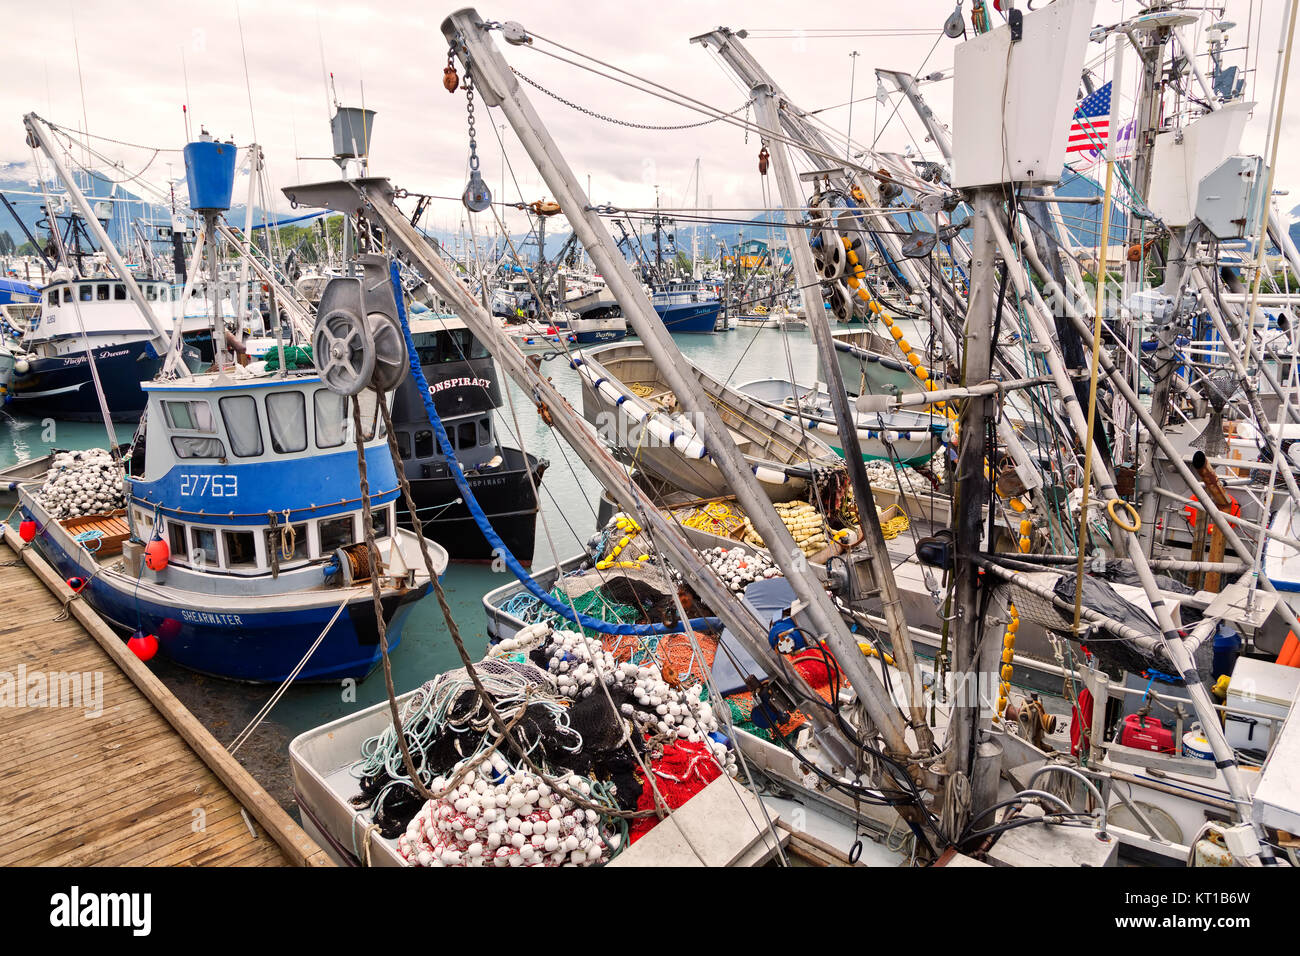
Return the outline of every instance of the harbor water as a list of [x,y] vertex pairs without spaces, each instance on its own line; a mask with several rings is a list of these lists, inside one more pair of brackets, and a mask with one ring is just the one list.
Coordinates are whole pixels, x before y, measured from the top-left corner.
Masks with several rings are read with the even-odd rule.
[[[540,490],[542,502],[533,566],[541,569],[575,554],[595,531],[599,486],[571,450],[544,424],[525,394],[507,379],[506,401],[497,414],[499,440],[551,461]],[[298,685],[289,689],[236,756],[290,813],[297,815],[289,780],[288,743],[299,733],[386,699],[383,672],[378,668],[360,683]],[[683,353],[707,372],[732,386],[757,378],[778,377],[809,384],[820,377],[815,347],[805,329],[742,328],[726,333],[674,336]],[[157,657],[149,664],[170,689],[224,744],[232,741],[274,693],[275,687],[235,683],[190,672]],[[414,608],[401,643],[391,656],[395,691],[401,695],[460,662],[435,598],[430,594]],[[0,410],[0,467],[44,455],[54,448],[70,450],[105,446],[105,425],[30,418]],[[441,579],[449,604],[470,655],[477,659],[488,645],[481,597],[508,582],[508,570],[481,564],[452,564]],[[543,368],[574,407],[582,407],[578,379],[562,356],[544,363]],[[117,442],[129,442],[135,426],[115,425]]]

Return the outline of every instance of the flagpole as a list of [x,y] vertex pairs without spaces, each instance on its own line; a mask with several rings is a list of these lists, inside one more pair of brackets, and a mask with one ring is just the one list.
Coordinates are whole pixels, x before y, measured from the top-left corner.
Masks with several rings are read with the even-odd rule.
[[1122,43],[1117,43],[1115,58],[1115,76],[1112,81],[1111,116],[1107,129],[1106,156],[1107,161],[1103,203],[1102,223],[1098,252],[1094,323],[1090,375],[1090,387],[1084,460],[1084,469],[1078,529],[1076,538],[1078,555],[1076,573],[1076,589],[1072,633],[1078,635],[1080,627],[1084,570],[1087,548],[1087,514],[1092,468],[1099,372],[1100,346],[1102,328],[1115,156],[1114,141],[1115,115],[1119,97],[1116,93],[1122,73],[1123,53]]

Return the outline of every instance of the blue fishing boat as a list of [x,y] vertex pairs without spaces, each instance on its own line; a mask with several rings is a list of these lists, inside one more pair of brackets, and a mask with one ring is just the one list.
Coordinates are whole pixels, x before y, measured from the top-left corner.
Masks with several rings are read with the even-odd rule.
[[[29,482],[18,489],[22,514],[35,522],[34,545],[102,616],[118,628],[155,637],[160,653],[188,669],[245,682],[281,682],[301,665],[298,681],[363,679],[382,658],[362,523],[363,503],[349,400],[327,389],[316,372],[229,371],[144,384],[149,407],[125,460],[107,480],[117,482],[126,507],[103,511],[105,466],[98,465],[100,490],[89,492],[92,514],[84,513],[83,481]],[[410,609],[430,588],[416,535],[397,527],[398,482],[373,389],[361,393],[364,447],[387,640],[395,648]],[[428,541],[438,574],[446,567],[447,552]]]
[[12,278],[0,277],[0,305],[36,303],[39,299],[39,289],[26,282]]
[[[99,421],[105,404],[115,421],[137,422],[146,404],[140,383],[152,379],[162,368],[167,345],[135,302],[131,301],[125,282],[111,276],[79,279],[63,268],[40,293],[40,311],[22,333],[15,360],[10,399],[21,412],[75,421]],[[162,281],[137,279],[137,285],[160,326],[173,324],[171,313],[180,306],[181,288]],[[210,328],[206,314],[184,320],[185,348],[181,356],[190,369],[198,368],[201,358],[193,336],[210,340]]]
[[655,291],[651,298],[652,305],[670,333],[711,333],[715,331],[722,303],[717,296],[694,281],[669,282]]

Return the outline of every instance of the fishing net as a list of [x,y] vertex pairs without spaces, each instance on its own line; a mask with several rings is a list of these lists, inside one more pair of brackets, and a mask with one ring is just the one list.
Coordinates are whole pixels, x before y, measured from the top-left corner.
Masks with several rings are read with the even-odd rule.
[[[310,345],[302,346],[283,346],[285,369],[309,369],[315,366]],[[270,349],[267,354],[265,360],[265,368],[269,371],[280,368],[279,349]]]
[[[638,810],[652,810],[656,808],[655,789],[669,809],[677,809],[719,776],[721,771],[713,755],[704,743],[679,741],[665,746],[661,755],[650,763],[650,772],[655,776],[655,788],[644,786],[637,805]],[[656,816],[636,817],[629,829],[629,842],[634,843],[661,822]]]
[[[808,649],[792,657],[792,663],[816,693],[829,703],[834,695],[834,658],[829,665],[819,649]],[[754,710],[757,705],[753,692],[746,691],[730,695],[726,699],[735,727],[762,739],[772,741],[777,739],[770,729],[754,720]],[[776,724],[782,736],[788,737],[809,719],[801,711],[791,710],[786,721]],[[763,719],[762,724],[770,723],[770,719]]]
[[[610,600],[597,588],[572,598],[558,587],[550,592],[552,596],[578,612],[611,624],[633,624],[641,621],[643,615],[638,607]],[[532,594],[525,592],[514,596],[500,606],[503,611],[521,620],[526,624],[545,622],[556,628],[570,628],[574,626],[561,614],[553,610]],[[585,627],[583,632],[593,637],[598,637],[600,633]]]
[[679,682],[689,680],[703,683],[716,655],[718,642],[717,636],[696,632],[694,645],[687,635],[678,632],[669,634],[628,636],[611,635],[605,636],[605,646],[617,661],[628,661],[640,665],[657,664]]

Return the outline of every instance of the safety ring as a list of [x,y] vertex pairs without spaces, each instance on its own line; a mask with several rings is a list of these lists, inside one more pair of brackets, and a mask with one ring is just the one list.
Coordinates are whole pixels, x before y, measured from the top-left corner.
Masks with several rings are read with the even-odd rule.
[[[1135,508],[1129,503],[1120,498],[1113,498],[1107,504],[1107,512],[1112,521],[1121,529],[1128,532],[1137,532],[1141,527],[1141,519]],[[1127,523],[1120,519],[1116,512],[1117,505],[1123,505],[1133,520]]]

